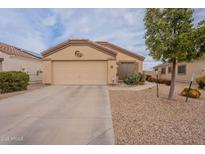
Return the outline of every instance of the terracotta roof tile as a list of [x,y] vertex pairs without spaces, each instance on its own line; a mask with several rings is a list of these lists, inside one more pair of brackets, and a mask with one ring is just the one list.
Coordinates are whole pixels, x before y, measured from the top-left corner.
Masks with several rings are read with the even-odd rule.
[[19,56],[24,57],[37,59],[41,59],[42,58],[35,55],[32,55],[34,54],[27,52],[29,51],[23,50],[25,49],[18,48],[14,46],[3,43],[0,42],[0,52],[7,53],[5,54]]

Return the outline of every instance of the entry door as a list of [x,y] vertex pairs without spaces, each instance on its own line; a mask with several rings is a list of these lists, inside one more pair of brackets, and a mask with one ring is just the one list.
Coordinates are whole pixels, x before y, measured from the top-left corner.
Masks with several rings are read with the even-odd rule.
[[103,85],[107,84],[107,61],[54,61],[53,64],[53,83],[55,84],[59,84],[78,85]]
[[118,69],[119,79],[122,80],[127,76],[137,72],[137,64],[134,62],[121,62],[119,65]]

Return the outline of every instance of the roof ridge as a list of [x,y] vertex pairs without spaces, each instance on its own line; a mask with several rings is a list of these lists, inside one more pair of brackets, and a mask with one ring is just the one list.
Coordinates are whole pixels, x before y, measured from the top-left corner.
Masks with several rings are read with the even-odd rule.
[[113,50],[111,49],[101,45],[93,41],[88,40],[91,42],[96,45],[101,46],[99,47],[106,48],[107,50],[111,50],[114,54],[118,54]]

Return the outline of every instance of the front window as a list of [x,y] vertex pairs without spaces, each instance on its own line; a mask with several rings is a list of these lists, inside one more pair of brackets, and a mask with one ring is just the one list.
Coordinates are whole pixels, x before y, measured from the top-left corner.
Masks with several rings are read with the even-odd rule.
[[178,74],[186,74],[186,65],[179,65],[178,68]]
[[161,74],[166,74],[166,68],[164,67],[165,68],[161,68]]
[[172,69],[171,67],[168,67],[168,73],[171,73]]

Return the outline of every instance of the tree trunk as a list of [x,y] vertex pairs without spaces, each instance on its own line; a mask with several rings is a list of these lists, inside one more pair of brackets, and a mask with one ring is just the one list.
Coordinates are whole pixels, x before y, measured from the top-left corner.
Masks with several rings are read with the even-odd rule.
[[169,93],[168,99],[172,99],[174,93],[175,85],[176,71],[176,61],[174,58],[174,61],[172,63],[172,70],[171,79],[171,83]]

